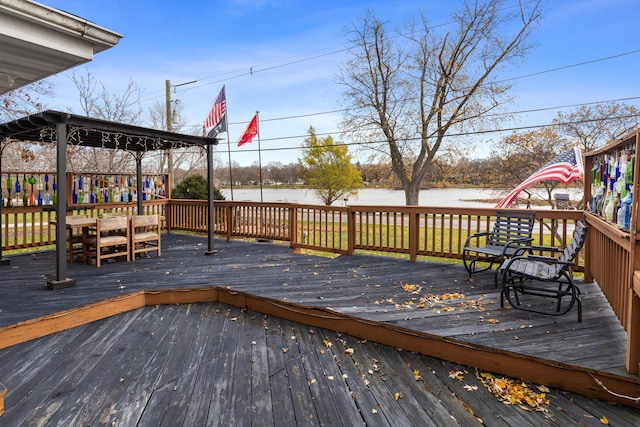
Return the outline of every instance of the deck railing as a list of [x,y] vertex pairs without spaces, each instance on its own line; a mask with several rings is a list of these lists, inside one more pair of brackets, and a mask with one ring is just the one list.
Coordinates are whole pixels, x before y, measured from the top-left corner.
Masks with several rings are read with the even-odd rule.
[[623,232],[590,214],[586,214],[586,220],[590,228],[584,255],[588,259],[589,269],[584,278],[596,281],[622,325],[627,334],[628,341],[627,352],[627,370],[633,374],[640,375],[640,296],[640,272],[638,268],[637,253],[635,253],[636,243],[629,241],[630,237],[629,233]]
[[[222,201],[214,203],[215,215],[214,232],[230,240],[234,238],[252,238],[285,241],[293,248],[301,248],[343,254],[352,254],[357,250],[405,254],[414,262],[418,256],[430,256],[457,259],[461,259],[463,247],[467,236],[478,231],[489,231],[495,220],[495,209],[391,206],[354,206],[344,207],[279,203]],[[569,241],[576,221],[583,218],[582,211],[560,210],[536,210],[537,225],[534,231],[534,244],[565,247]],[[170,200],[167,209],[167,229],[204,233],[207,229],[207,207],[204,201]],[[585,260],[581,257],[578,271],[583,270]]]
[[[432,207],[380,206],[351,206],[345,207],[276,203],[218,201],[214,203],[215,215],[214,232],[230,240],[234,238],[268,239],[288,242],[292,248],[301,248],[343,254],[352,254],[357,250],[405,254],[414,262],[418,256],[430,256],[455,259],[461,259],[466,236],[479,231],[489,231],[495,219],[495,209]],[[2,209],[2,235],[3,251],[51,245],[55,243],[55,211],[38,207]],[[144,201],[144,213],[156,213],[165,218],[164,228],[169,230],[205,233],[208,229],[207,202],[193,200]],[[560,210],[536,210],[537,225],[534,231],[534,244],[565,246],[570,238],[575,221],[584,217],[582,211]],[[113,203],[100,205],[75,206],[71,213],[94,217],[106,212],[137,213],[135,204]],[[579,271],[584,267],[584,259],[581,258]]]

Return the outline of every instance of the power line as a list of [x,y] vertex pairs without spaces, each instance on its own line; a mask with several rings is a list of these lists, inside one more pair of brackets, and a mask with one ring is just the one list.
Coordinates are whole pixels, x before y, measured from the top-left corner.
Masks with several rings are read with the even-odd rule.
[[[558,126],[564,126],[572,124],[582,124],[601,120],[604,121],[628,118],[640,118],[640,114],[626,115],[610,117],[602,119],[588,119],[557,123],[520,126],[481,131],[454,133],[445,135],[445,138],[464,137],[522,131],[534,129],[540,129]],[[388,143],[386,140],[379,140],[377,141],[370,141],[345,143],[339,142],[333,144],[337,146],[363,146]],[[304,148],[297,145],[297,147],[273,147],[261,148],[260,151],[267,151],[271,152],[280,151],[298,151]],[[237,153],[258,152],[258,149],[246,149],[231,151],[233,153]],[[261,142],[270,141],[277,141],[285,138],[263,138]],[[417,141],[421,137],[403,139],[405,141]],[[309,135],[292,136],[287,138],[299,138],[306,137]],[[329,135],[326,133],[322,134],[316,134],[316,136]],[[227,151],[231,149],[230,144],[227,140],[229,147]],[[218,146],[226,144],[223,143]]]
[[[574,104],[570,104],[558,106],[545,107],[502,113],[496,113],[485,116],[486,117],[498,117],[511,115],[526,114],[554,110],[559,110],[584,106],[603,104],[617,102],[626,102],[640,99],[640,96],[639,96],[600,101],[595,101],[587,103]],[[309,117],[318,115],[338,113],[347,111],[350,109],[341,109],[339,110],[333,110],[324,112],[312,113],[301,115],[285,116],[283,117],[261,120],[261,122],[286,120]],[[267,139],[263,139],[263,141],[267,141],[298,138],[307,136],[301,135],[291,135]],[[184,127],[201,127],[201,125],[184,125]],[[232,122],[229,124],[246,124],[246,122]],[[328,135],[332,133],[323,133],[317,135]]]

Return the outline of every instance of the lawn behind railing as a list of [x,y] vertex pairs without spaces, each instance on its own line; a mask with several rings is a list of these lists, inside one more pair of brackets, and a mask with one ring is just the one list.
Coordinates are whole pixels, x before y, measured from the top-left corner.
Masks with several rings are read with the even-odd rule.
[[[287,241],[292,248],[302,248],[339,254],[353,254],[356,250],[402,254],[414,261],[420,256],[460,259],[466,238],[473,233],[490,230],[495,219],[495,209],[408,206],[352,206],[344,207],[275,203],[215,201],[214,232],[230,240],[234,238],[248,238]],[[6,209],[2,211],[2,237],[3,251],[38,247],[55,244],[55,211],[38,207]],[[208,229],[207,201],[185,200],[144,202],[144,214],[156,213],[164,218],[164,229],[205,234]],[[565,247],[570,238],[575,221],[583,217],[582,211],[560,210],[536,210],[537,225],[533,233],[534,244]],[[113,203],[98,205],[76,205],[70,214],[84,214],[90,217],[96,217],[103,213],[116,211],[131,214],[136,212],[136,204]],[[584,266],[584,261],[580,260],[580,271]]]
[[[391,206],[351,206],[345,207],[274,203],[224,201],[215,203],[215,234],[224,235],[228,241],[234,238],[250,238],[287,241],[292,247],[350,255],[357,250],[404,254],[413,262],[420,256],[461,259],[465,240],[470,234],[491,229],[495,220],[495,209]],[[533,236],[535,245],[559,246],[564,247],[569,243],[576,221],[583,218],[582,211],[560,210],[536,210],[537,221]],[[167,210],[167,227],[173,230],[203,232],[207,230],[206,202],[170,200]],[[583,269],[585,261],[581,258],[578,272]]]

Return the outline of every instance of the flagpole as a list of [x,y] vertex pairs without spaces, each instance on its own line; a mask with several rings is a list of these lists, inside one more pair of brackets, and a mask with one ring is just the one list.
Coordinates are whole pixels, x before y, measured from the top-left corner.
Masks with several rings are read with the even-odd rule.
[[263,193],[262,174],[261,153],[259,123],[259,112],[257,109],[256,114],[256,125],[258,141],[259,166],[259,179],[261,202],[263,202]]
[[228,150],[229,166],[230,188],[230,192],[232,202],[234,200],[233,193],[233,185],[232,170],[231,149],[231,145],[229,129],[228,122],[228,108],[225,112],[225,120],[227,132]]

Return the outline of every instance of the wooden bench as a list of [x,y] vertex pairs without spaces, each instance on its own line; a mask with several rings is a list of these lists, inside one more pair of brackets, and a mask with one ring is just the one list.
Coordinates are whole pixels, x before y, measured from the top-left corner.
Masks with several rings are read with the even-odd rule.
[[[516,254],[518,250],[531,244],[532,239],[531,235],[535,221],[535,211],[497,210],[496,219],[492,231],[486,232],[480,232],[470,235],[465,242],[462,255],[463,263],[471,279],[472,275],[479,272],[490,270],[494,264],[499,267],[504,260]],[[495,285],[498,286],[499,269],[495,270]],[[482,241],[486,244],[481,245]]]
[[[572,268],[585,242],[588,228],[582,221],[577,221],[571,242],[565,249],[543,246],[532,246],[522,250],[523,254],[515,256],[505,261],[499,269],[502,273],[502,280],[501,307],[505,299],[515,308],[542,314],[555,315],[564,315],[576,304],[578,312],[578,321],[582,321],[582,311],[579,288],[574,284]],[[549,306],[534,304],[530,300],[528,304],[523,304],[521,300],[524,295],[532,295],[550,298],[555,301]],[[539,253],[552,253],[556,256],[543,256],[533,255],[534,252]]]

